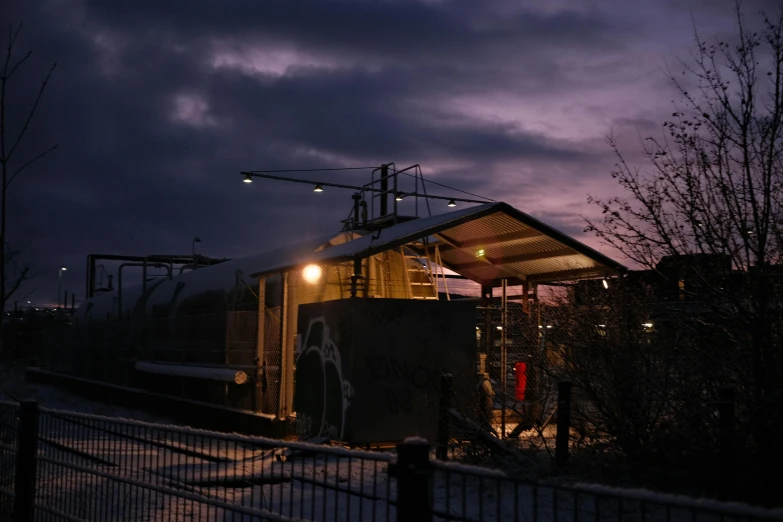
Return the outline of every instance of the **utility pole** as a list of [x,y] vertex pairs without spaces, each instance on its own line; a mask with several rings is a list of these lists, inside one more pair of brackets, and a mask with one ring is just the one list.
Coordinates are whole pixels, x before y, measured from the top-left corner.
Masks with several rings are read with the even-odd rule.
[[62,287],[61,289],[62,281],[62,275],[63,271],[67,271],[67,267],[60,267],[59,271],[58,272],[58,288],[57,307],[59,310],[60,306],[60,301],[62,294]]

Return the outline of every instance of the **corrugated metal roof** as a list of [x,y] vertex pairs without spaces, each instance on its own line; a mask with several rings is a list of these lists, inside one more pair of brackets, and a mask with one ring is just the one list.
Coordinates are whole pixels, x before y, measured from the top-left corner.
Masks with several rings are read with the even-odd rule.
[[410,243],[432,237],[438,238],[443,263],[446,267],[466,277],[483,284],[497,284],[502,278],[540,281],[602,276],[625,270],[622,265],[563,233],[504,203],[480,205],[436,216],[404,222],[318,252],[280,263],[253,274],[259,276],[313,263],[328,264],[366,257]]
[[450,230],[447,235],[451,238],[459,242],[468,241],[478,239],[483,239],[528,229],[528,227],[504,213],[499,212],[464,224],[457,228]]

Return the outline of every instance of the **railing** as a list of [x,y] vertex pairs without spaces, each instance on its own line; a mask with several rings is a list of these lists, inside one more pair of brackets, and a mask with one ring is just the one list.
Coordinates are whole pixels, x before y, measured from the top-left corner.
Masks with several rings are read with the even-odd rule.
[[17,421],[19,405],[15,403],[0,401],[0,520],[11,520],[11,514],[14,506],[16,469],[17,445]]
[[18,404],[0,402],[0,521],[129,521],[394,520],[409,522],[428,520],[558,522],[718,522],[783,520],[783,511],[597,486],[550,484],[512,479],[500,471],[434,460],[429,442],[414,438],[398,445],[396,453],[371,452],[307,443],[282,441],[39,408],[35,402]]

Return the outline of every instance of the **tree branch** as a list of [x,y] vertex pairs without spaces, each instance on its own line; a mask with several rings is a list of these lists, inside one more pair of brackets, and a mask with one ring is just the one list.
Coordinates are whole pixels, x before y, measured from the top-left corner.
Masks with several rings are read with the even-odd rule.
[[39,90],[35,101],[27,117],[23,126],[10,150],[2,160],[8,161],[13,155],[16,149],[25,135],[34,116],[49,80],[57,65],[56,61],[49,70]]
[[26,168],[44,157],[58,148],[58,145],[55,145],[39,154],[21,166],[11,175],[6,184],[6,187],[10,186],[16,176],[22,172]]

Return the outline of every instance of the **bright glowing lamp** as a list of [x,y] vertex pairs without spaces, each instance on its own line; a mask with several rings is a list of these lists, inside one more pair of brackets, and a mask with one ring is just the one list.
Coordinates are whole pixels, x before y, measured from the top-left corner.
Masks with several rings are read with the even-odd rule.
[[248,174],[246,174],[243,180],[244,183],[252,183],[252,177]]
[[305,267],[303,271],[303,277],[306,282],[313,284],[319,282],[322,276],[323,270],[319,265],[314,264],[310,264]]
[[454,199],[450,199],[447,204],[448,207],[455,207],[456,205],[456,203]]
[[604,278],[602,281],[603,287],[606,289],[610,288],[609,287],[607,279]]
[[317,184],[314,189],[314,192],[323,192],[323,188],[322,184]]

